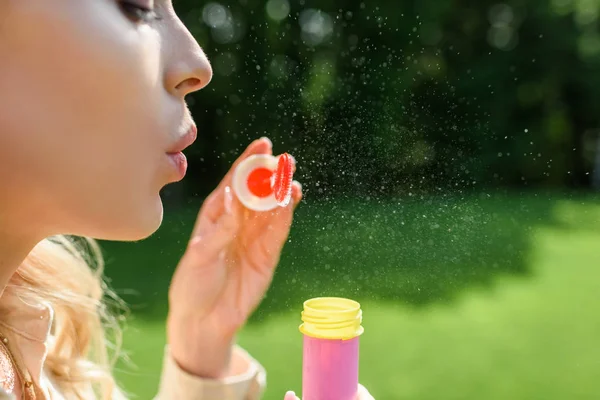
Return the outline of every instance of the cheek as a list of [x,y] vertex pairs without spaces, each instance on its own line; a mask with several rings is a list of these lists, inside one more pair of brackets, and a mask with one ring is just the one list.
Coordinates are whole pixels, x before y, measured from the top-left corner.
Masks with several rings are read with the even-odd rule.
[[156,207],[155,197],[160,187],[160,170],[162,166],[166,137],[159,101],[162,87],[159,60],[159,43],[151,31],[134,29],[106,2],[67,0],[58,2],[26,1],[17,6],[10,27],[12,35],[0,45],[0,53],[12,55],[0,63],[0,151],[3,161],[12,167],[10,175],[15,182],[31,182],[31,186],[46,188],[46,196],[56,199],[56,208],[87,208],[80,214],[122,218],[134,208]]
[[[67,132],[80,137],[80,130],[105,128],[104,135],[120,137],[124,130],[143,129],[147,121],[157,119],[159,86],[158,42],[152,40],[151,32],[144,34],[129,27],[118,14],[111,13],[105,2],[90,2],[74,1],[78,4],[63,10],[53,4],[30,16],[28,23],[23,22],[18,26],[36,26],[35,32],[27,30],[13,39],[13,70],[9,68],[7,80],[17,83],[11,92],[27,103],[29,109],[27,113],[35,115],[35,119],[59,127],[63,125],[70,128]],[[73,3],[68,1],[55,4]]]

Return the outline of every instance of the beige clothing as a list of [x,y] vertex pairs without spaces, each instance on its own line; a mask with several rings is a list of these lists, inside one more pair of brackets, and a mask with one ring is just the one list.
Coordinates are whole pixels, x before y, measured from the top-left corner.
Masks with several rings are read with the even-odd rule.
[[[167,346],[164,352],[162,376],[156,400],[255,400],[260,398],[266,384],[266,375],[262,366],[238,346],[234,351],[231,370],[233,375],[219,380],[203,379],[189,374],[182,370],[171,357]],[[44,368],[48,345],[53,338],[50,331],[53,319],[53,310],[48,304],[34,305],[27,304],[20,299],[4,293],[2,302],[10,302],[10,311],[6,318],[0,322],[0,331],[14,347],[19,349],[23,361],[35,383],[42,389],[47,399],[56,400],[64,399],[52,382],[52,377],[47,374]],[[0,400],[15,398],[0,388]],[[6,379],[5,375],[0,371],[0,379]]]

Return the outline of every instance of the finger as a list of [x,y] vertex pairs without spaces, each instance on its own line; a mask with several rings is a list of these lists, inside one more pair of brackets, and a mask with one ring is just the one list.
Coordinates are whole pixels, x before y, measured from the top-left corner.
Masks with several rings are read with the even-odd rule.
[[285,395],[284,400],[300,400],[295,394],[293,391],[288,391]]
[[[223,200],[223,204],[212,204],[208,203],[208,206],[221,209],[227,208],[227,203],[234,214],[236,219],[240,222],[253,220],[253,229],[258,232],[266,225],[272,225],[274,220],[281,219],[282,209],[284,215],[290,211],[294,211],[300,203],[303,197],[302,186],[298,181],[293,181],[292,186],[292,208],[286,207],[279,207],[270,212],[257,212],[247,209],[232,192],[230,188],[226,187],[222,198],[213,197],[206,201],[214,202]],[[200,227],[194,231],[193,235],[203,231],[204,227],[209,226],[214,223],[215,216],[207,212],[201,212],[198,225]],[[285,219],[284,223],[291,224],[291,217]]]
[[[203,235],[208,231],[212,231],[215,225],[224,214],[228,212],[227,208],[230,208],[233,201],[233,195],[230,187],[226,185],[221,196],[215,196],[216,189],[211,196],[205,201],[200,210],[191,235],[191,238],[199,235]],[[217,204],[218,201],[222,204]]]
[[[290,202],[287,207],[281,207],[269,213],[255,217],[247,236],[257,238],[256,242],[261,253],[268,258],[262,265],[269,270],[262,271],[268,273],[272,273],[277,265],[277,261],[288,238],[292,224],[294,209],[297,205]],[[298,191],[297,198],[301,197]]]
[[233,213],[224,213],[217,222],[211,225],[211,229],[203,229],[200,233],[193,235],[188,245],[186,252],[186,257],[199,257],[205,260],[211,258],[220,254],[223,249],[236,239],[236,235],[238,230],[238,222]]
[[253,155],[262,154],[272,154],[272,143],[269,138],[264,137],[259,139],[258,139],[251,143],[232,165],[226,174],[222,179],[217,188],[209,197],[216,197],[220,196],[220,192],[227,186],[231,186],[232,179],[234,172],[240,164],[242,162],[249,157]]
[[268,212],[256,212],[250,213],[246,212],[246,214],[252,214],[247,218],[252,218],[252,224],[248,224],[247,227],[250,231],[248,236],[252,237],[261,237],[265,235],[268,237],[260,239],[270,242],[269,246],[270,250],[276,250],[282,246],[288,236],[293,218],[293,214],[303,197],[301,184],[295,180],[292,185],[292,200],[286,207],[279,207]]
[[250,144],[242,154],[232,165],[229,170],[220,183],[219,187],[223,188],[226,186],[230,186],[234,171],[239,165],[242,162],[247,158],[252,155],[261,154],[272,154],[272,144],[271,140],[266,137],[261,138],[256,140]]
[[[220,196],[212,196],[206,200],[199,213],[192,235],[193,236],[200,233],[215,224],[224,213],[233,213],[234,207],[234,202],[236,199],[230,186],[226,186],[223,190]],[[221,189],[216,189],[213,193]]]
[[283,235],[282,240],[285,241],[290,229],[293,218],[293,215],[295,210],[301,201],[303,196],[301,184],[295,180],[292,184],[292,199],[287,207],[279,207],[273,213],[269,214],[269,219],[268,223],[274,227],[272,230],[274,234],[278,234],[279,232]]
[[225,197],[226,188],[231,186],[232,177],[235,170],[243,160],[252,155],[259,154],[272,154],[272,143],[268,138],[264,137],[251,143],[240,157],[234,163],[228,172],[214,191],[209,196],[205,201],[201,208],[193,230],[193,236],[201,230],[201,226],[209,223],[213,223],[220,217],[224,210],[224,204],[228,201]]
[[302,186],[298,181],[293,181],[292,186],[292,201],[294,205],[293,209],[295,210],[300,203],[302,199],[303,195]]

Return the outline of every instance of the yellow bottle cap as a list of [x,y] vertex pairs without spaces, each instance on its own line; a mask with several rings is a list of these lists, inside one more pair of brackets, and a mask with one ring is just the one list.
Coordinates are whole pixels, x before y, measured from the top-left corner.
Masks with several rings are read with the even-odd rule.
[[304,309],[302,313],[302,318],[303,324],[299,327],[301,333],[314,338],[326,339],[349,340],[361,335],[365,331],[361,325],[362,321],[362,311],[358,302],[349,299],[330,297],[323,297],[308,300],[304,302]]

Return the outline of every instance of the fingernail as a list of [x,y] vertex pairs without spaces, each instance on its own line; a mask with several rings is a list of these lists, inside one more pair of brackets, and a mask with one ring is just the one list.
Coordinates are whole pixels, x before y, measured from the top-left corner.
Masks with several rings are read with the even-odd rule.
[[296,161],[295,157],[293,157],[290,153],[289,156],[290,157],[293,164],[296,165]]
[[302,190],[303,186],[302,185],[299,181],[294,180],[294,183],[298,185],[300,190]]
[[202,241],[202,237],[198,236],[194,237],[190,240],[188,245],[189,247],[193,247],[200,243]]
[[232,210],[233,196],[231,192],[231,188],[228,186],[225,187],[224,200],[224,204],[225,212],[228,214],[232,214]]

